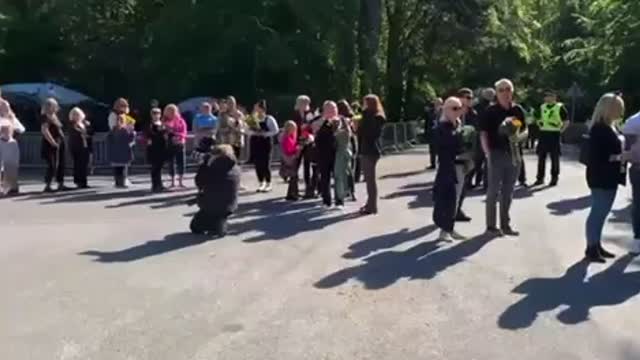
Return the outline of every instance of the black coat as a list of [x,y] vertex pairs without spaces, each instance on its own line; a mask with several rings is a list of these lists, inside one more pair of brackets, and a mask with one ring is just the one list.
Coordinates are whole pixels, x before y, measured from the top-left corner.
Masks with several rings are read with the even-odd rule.
[[620,185],[625,185],[626,181],[626,167],[619,161],[610,161],[611,155],[620,155],[622,152],[622,142],[619,134],[612,127],[602,123],[597,123],[590,128],[588,147],[588,156],[586,174],[587,183],[590,188],[603,189],[615,189]]
[[209,155],[200,167],[195,178],[195,183],[199,190],[197,202],[200,209],[210,215],[214,215],[227,216],[232,213],[237,209],[238,201],[238,192],[240,180],[240,170],[235,160],[224,155]]
[[434,131],[434,142],[436,146],[439,161],[434,186],[435,188],[444,184],[456,184],[457,180],[455,166],[457,156],[463,152],[463,144],[462,133],[452,123],[448,122],[440,122]]

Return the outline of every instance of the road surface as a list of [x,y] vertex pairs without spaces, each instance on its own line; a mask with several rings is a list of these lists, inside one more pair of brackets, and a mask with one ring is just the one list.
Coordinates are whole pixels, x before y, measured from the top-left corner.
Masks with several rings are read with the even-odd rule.
[[[29,194],[12,200],[0,200],[0,282],[4,291],[0,297],[0,359],[182,360],[353,359],[533,360],[640,359],[640,297],[640,261],[624,255],[631,233],[628,215],[629,188],[621,189],[605,231],[608,246],[622,256],[606,265],[587,265],[580,262],[584,245],[584,222],[589,205],[581,164],[563,161],[561,184],[554,189],[518,190],[512,209],[513,225],[523,233],[519,238],[484,238],[484,195],[473,192],[464,205],[473,222],[457,226],[471,240],[449,244],[438,243],[432,221],[431,185],[435,173],[425,171],[426,153],[422,148],[384,158],[380,164],[380,215],[363,218],[354,216],[359,204],[350,203],[344,212],[322,210],[316,202],[284,203],[285,185],[280,183],[271,194],[243,193],[239,213],[232,219],[228,238],[206,242],[187,233],[190,214],[195,210],[185,205],[190,191],[149,196],[147,177],[137,177],[130,191],[113,190],[107,178],[94,179],[95,189],[49,195],[36,194],[43,185],[31,182],[22,187]],[[246,171],[242,182],[251,189],[257,184],[252,173]],[[532,158],[527,158],[530,175],[536,167]],[[364,200],[364,186],[360,183],[358,196]]]

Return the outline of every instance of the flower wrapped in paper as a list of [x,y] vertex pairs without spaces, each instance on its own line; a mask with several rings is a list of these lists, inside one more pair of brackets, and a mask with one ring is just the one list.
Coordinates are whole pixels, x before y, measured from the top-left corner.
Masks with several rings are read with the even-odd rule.
[[519,165],[522,160],[520,152],[519,145],[523,140],[526,136],[523,132],[523,121],[514,117],[507,117],[501,124],[499,128],[499,133],[502,135],[507,137],[509,141],[510,151],[514,164],[515,165]]

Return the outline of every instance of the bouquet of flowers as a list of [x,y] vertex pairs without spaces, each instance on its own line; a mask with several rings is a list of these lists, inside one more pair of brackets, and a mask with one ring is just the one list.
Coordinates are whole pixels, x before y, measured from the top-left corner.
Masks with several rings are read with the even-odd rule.
[[464,152],[473,152],[475,148],[476,144],[476,135],[477,133],[475,127],[469,125],[465,125],[461,128],[463,144]]
[[255,131],[260,130],[260,127],[259,127],[257,118],[252,114],[246,117],[245,122],[248,128]]
[[519,135],[522,131],[522,127],[523,125],[522,121],[514,117],[507,117],[501,124],[499,128],[499,133],[502,135],[507,137],[509,141],[510,149],[514,165],[518,165],[522,161],[519,148]]

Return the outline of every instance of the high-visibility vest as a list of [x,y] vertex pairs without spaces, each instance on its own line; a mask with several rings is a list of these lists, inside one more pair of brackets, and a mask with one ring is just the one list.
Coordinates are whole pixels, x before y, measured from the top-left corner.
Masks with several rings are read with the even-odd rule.
[[563,121],[561,115],[562,103],[557,103],[555,104],[545,104],[541,105],[541,118],[538,125],[539,125],[541,131],[547,131],[560,132],[563,125]]

